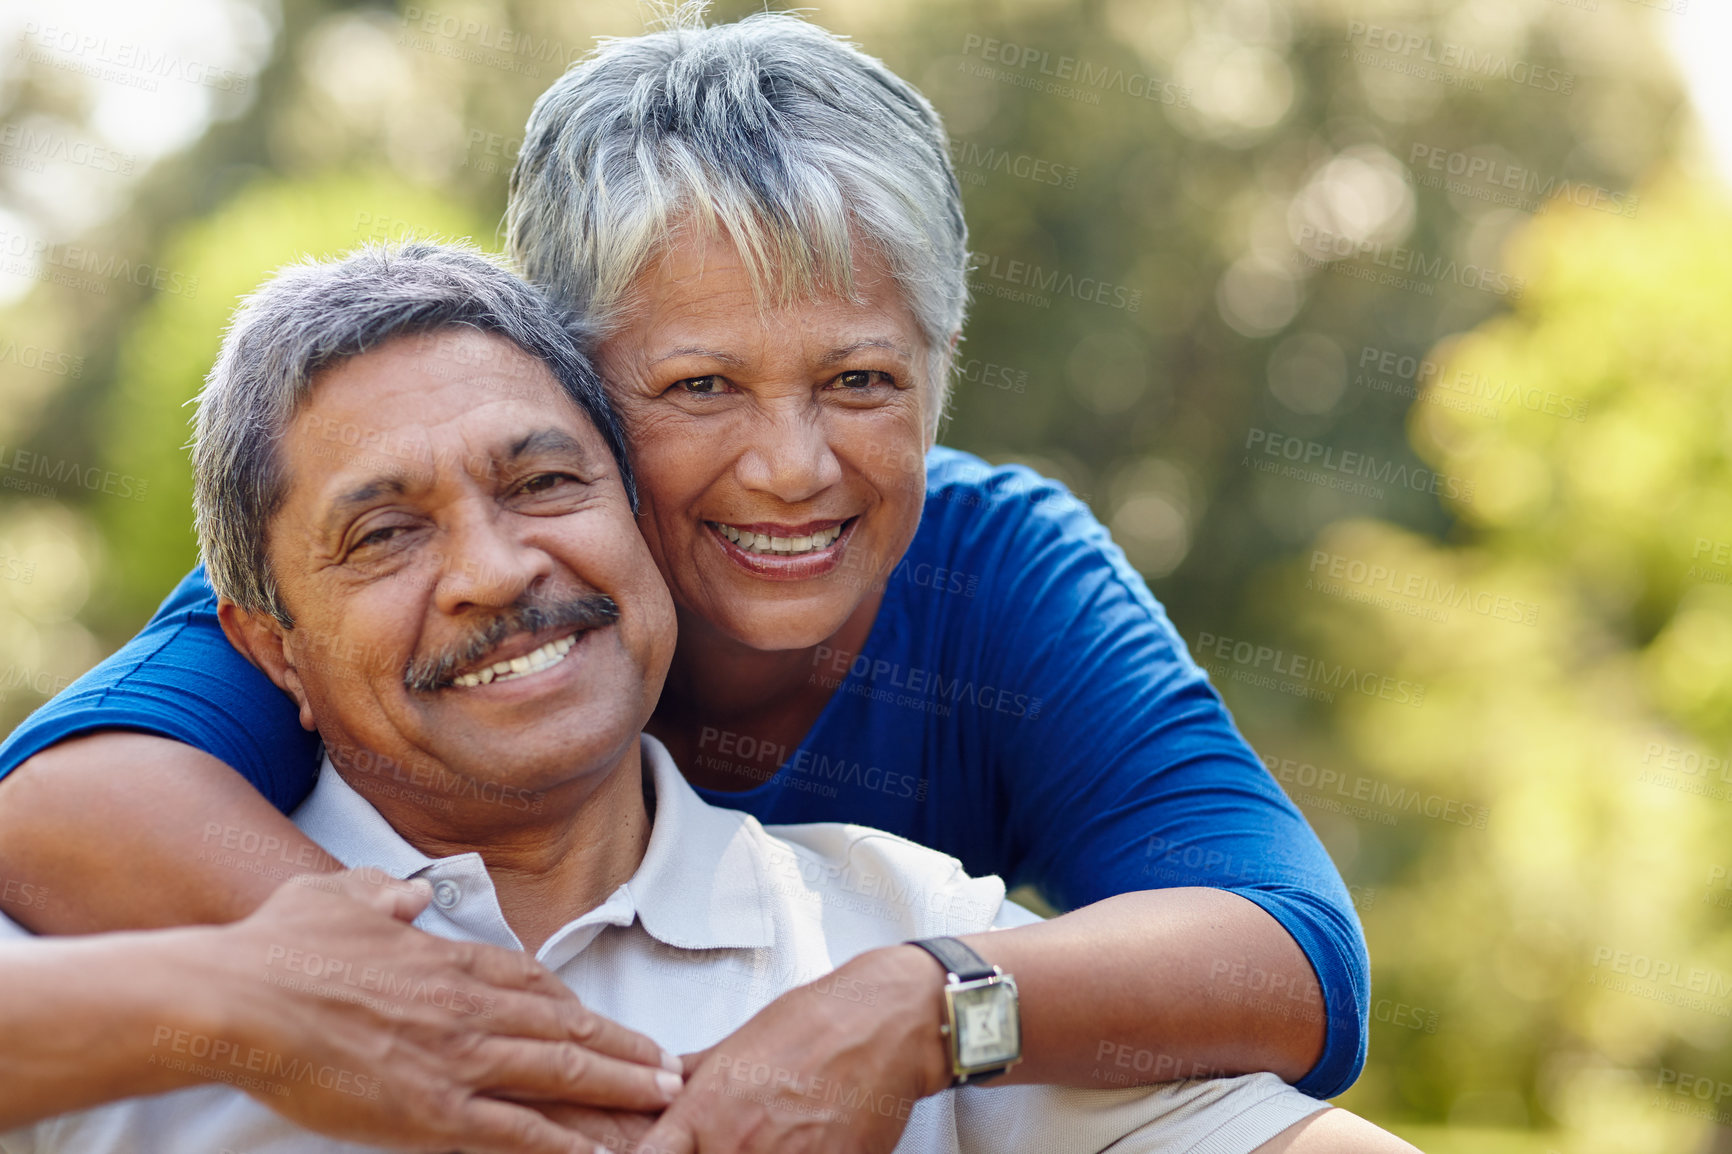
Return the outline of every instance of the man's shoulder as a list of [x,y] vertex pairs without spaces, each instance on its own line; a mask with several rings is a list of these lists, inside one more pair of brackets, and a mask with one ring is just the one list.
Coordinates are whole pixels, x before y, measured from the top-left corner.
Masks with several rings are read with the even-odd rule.
[[1004,903],[1005,886],[998,876],[972,877],[956,858],[897,835],[855,824],[827,822],[762,826],[753,821],[771,891],[808,909],[821,905],[827,923],[848,916],[863,932],[901,935],[897,938],[976,932],[992,927]]

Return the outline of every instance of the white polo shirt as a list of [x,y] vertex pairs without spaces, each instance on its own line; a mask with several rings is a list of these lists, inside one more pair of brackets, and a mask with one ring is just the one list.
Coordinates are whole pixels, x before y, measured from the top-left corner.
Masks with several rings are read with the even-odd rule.
[[[642,750],[657,802],[650,840],[641,866],[607,900],[555,932],[535,955],[591,1008],[682,1054],[707,1048],[726,1037],[781,993],[821,977],[864,950],[921,937],[970,933],[1040,920],[1006,898],[1000,878],[970,878],[955,859],[899,837],[864,827],[832,823],[764,827],[748,814],[707,804],[688,786],[662,744],[645,734]],[[815,1082],[810,1097],[813,1111],[893,1111],[909,1117],[897,1154],[1191,1150],[1243,1154],[1323,1105],[1267,1075],[1118,1089],[1005,1086],[963,1087],[909,1105]],[[241,1091],[213,1085],[101,1106],[0,1135],[5,1154],[225,1154],[292,1154],[373,1149],[324,1139],[287,1122]],[[426,877],[435,897],[415,924],[433,935],[519,949],[479,853],[432,859],[410,846],[327,762],[312,793],[294,815],[297,825],[347,866],[374,865],[399,878]],[[326,1071],[199,1052],[198,1040],[170,1039],[162,1058],[219,1069],[224,1081],[268,1094],[270,1080],[348,1076],[355,1093],[379,1092],[367,1071]],[[388,976],[287,950],[270,960],[273,982],[341,987],[357,998],[379,989]],[[740,1069],[725,1092],[760,1093],[777,1072]],[[838,997],[871,997],[863,988],[836,990]]]

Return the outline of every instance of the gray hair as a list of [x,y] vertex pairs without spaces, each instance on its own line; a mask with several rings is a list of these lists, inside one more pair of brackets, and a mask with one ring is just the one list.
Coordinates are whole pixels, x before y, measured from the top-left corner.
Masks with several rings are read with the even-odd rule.
[[853,295],[852,242],[861,238],[883,254],[927,343],[934,387],[933,430],[947,401],[951,337],[961,329],[967,305],[967,232],[944,129],[933,107],[916,89],[843,39],[787,13],[758,13],[732,24],[703,27],[700,5],[679,8],[666,30],[606,40],[558,79],[534,104],[511,180],[506,245],[528,277],[605,334],[620,321],[631,284],[688,216],[735,241],[761,303],[770,285],[784,304],[826,287]]
[[305,261],[280,269],[236,309],[216,362],[199,396],[193,452],[195,528],[210,582],[218,594],[251,612],[268,612],[287,628],[293,624],[268,563],[266,531],[286,496],[287,476],[278,452],[284,432],[321,372],[397,337],[464,327],[501,336],[546,365],[566,394],[591,420],[618,462],[626,492],[636,508],[635,489],[621,429],[596,372],[578,344],[578,330],[567,315],[504,266],[471,245],[412,241],[394,245],[370,244],[334,261]]

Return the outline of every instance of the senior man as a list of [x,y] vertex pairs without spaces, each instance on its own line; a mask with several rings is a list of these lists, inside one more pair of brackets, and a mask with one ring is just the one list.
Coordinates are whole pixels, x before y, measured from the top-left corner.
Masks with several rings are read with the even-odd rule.
[[[941,944],[925,978],[931,1019],[912,1035],[861,1039],[909,1072],[905,1097],[788,1073],[728,1052],[728,1036],[759,1011],[815,1015],[880,992],[824,976],[861,951],[1036,921],[991,877],[969,878],[953,859],[892,835],[840,823],[774,827],[701,801],[657,741],[640,733],[662,688],[674,642],[674,606],[634,524],[631,476],[616,424],[560,316],[517,279],[471,250],[418,244],[283,270],[241,309],[201,399],[195,460],[198,535],[230,638],[290,696],[327,751],[317,786],[294,820],[341,861],[431,882],[434,901],[416,923],[436,935],[529,950],[595,1010],[680,1052],[712,1051],[729,1069],[721,1093],[767,1098],[794,1130],[803,1117],[907,1118],[898,1151],[1275,1151],[1288,1131],[1327,1106],[1264,1074],[1121,1089],[1075,1089],[1030,1085],[952,1086],[960,1060],[945,1036],[945,969],[964,969]],[[4,1151],[328,1150],[336,1148],[231,1089],[202,1088],[110,1105],[0,1136]],[[261,981],[348,986],[362,998],[394,979],[287,943],[265,953]],[[236,1083],[266,1101],[299,1076],[295,1062],[208,1039],[203,1050],[236,1066]],[[999,997],[990,1013],[952,1015],[956,1033],[1005,1041],[1015,1005]],[[616,1148],[644,1135],[648,1116],[607,1121]],[[348,1072],[359,1093],[401,1093],[360,1070]],[[161,1058],[200,1054],[198,1040],[168,1037]]]

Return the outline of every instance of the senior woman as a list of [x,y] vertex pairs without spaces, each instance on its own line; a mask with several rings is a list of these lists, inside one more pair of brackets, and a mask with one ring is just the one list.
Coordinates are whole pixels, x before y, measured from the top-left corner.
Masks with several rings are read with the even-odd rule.
[[[639,477],[640,527],[678,605],[680,637],[672,671],[651,727],[706,798],[776,822],[843,820],[881,827],[953,854],[970,870],[1033,885],[1068,914],[993,936],[989,960],[1015,975],[1023,995],[1024,1079],[1096,1087],[1268,1069],[1320,1097],[1340,1092],[1356,1077],[1365,1053],[1369,962],[1344,885],[1313,834],[1249,749],[1151,594],[1095,519],[1053,482],[934,446],[966,303],[966,230],[940,121],[916,90],[841,40],[789,15],[759,15],[731,25],[680,27],[605,43],[537,101],[511,187],[510,248],[526,273],[589,326]],[[202,572],[194,571],[134,641],[31,717],[0,752],[0,864],[56,895],[31,921],[42,932],[236,919],[264,899],[271,862],[201,852],[209,829],[246,831],[304,862],[307,843],[283,816],[310,788],[318,758],[290,703],[224,641]],[[820,1021],[773,1003],[728,1043],[733,1056],[875,1092],[917,1093],[894,1042],[931,1013],[934,966],[918,949],[868,952],[842,967],[875,997],[828,999]],[[690,1082],[657,1131],[703,1151],[779,1148],[841,1123],[776,1110],[770,1096],[718,1093],[713,1059],[689,1059]],[[1405,1149],[1340,1111],[1327,1111],[1268,1149]],[[826,1149],[887,1150],[901,1122],[871,1110],[816,1143]]]

